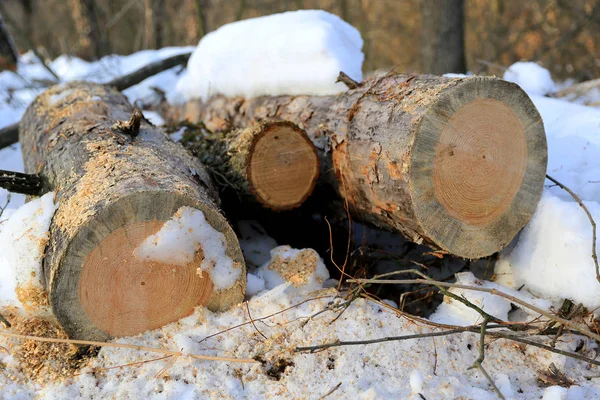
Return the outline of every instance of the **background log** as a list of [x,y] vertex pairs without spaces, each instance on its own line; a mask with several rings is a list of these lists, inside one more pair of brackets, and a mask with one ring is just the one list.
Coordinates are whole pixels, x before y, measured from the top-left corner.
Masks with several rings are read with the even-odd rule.
[[334,183],[342,197],[349,202],[351,212],[360,219],[384,228],[400,231],[413,242],[426,244],[436,249],[466,258],[484,257],[498,251],[511,241],[529,220],[541,196],[547,161],[546,139],[541,117],[528,96],[515,84],[489,77],[451,78],[444,77],[389,74],[362,82],[359,87],[336,96],[296,96],[262,97],[252,99],[213,97],[207,102],[191,101],[170,117],[203,122],[210,130],[216,130],[230,125],[244,127],[255,121],[289,120],[304,128],[320,153],[322,164],[321,173],[325,180]]
[[[179,144],[171,142],[164,133],[143,120],[137,135],[128,135],[118,128],[126,125],[133,111],[126,98],[113,88],[96,84],[76,82],[52,87],[37,98],[27,109],[20,126],[22,148],[26,172],[38,172],[50,190],[56,191],[56,201],[59,205],[50,228],[50,238],[43,264],[47,292],[53,312],[70,337],[94,340],[104,340],[112,336],[126,336],[153,329],[190,314],[196,305],[206,305],[213,310],[223,310],[243,300],[245,285],[245,269],[237,238],[218,208],[219,204],[216,191],[202,165]],[[207,273],[197,270],[205,251],[198,249],[196,259],[183,265],[140,259],[132,253],[148,237],[156,233],[182,206],[201,210],[208,224],[223,235],[225,257],[230,257],[237,281],[232,287],[216,290],[216,284]]]
[[181,141],[216,175],[216,180],[222,179],[224,186],[230,186],[239,195],[243,196],[243,202],[249,199],[257,201],[267,208],[275,211],[288,210],[300,206],[312,192],[319,174],[319,159],[315,147],[303,130],[288,121],[278,121],[274,122],[255,124],[245,129],[235,130],[219,133],[213,133],[204,129],[202,125],[187,129]]

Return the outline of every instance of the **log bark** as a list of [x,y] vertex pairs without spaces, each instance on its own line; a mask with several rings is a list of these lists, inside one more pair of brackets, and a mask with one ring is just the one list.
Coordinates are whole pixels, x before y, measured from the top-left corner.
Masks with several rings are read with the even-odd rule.
[[201,162],[212,170],[217,179],[222,178],[224,185],[232,187],[238,195],[257,201],[267,208],[276,211],[288,210],[300,206],[313,191],[319,174],[319,160],[316,149],[304,130],[289,122],[282,121],[267,123],[259,123],[244,129],[229,131],[225,133],[211,133],[200,126],[193,130],[188,129],[181,142],[198,156]]
[[547,161],[546,139],[541,117],[530,99],[517,85],[493,77],[450,78],[427,75],[388,75],[361,82],[359,87],[336,96],[297,96],[261,97],[253,99],[214,97],[207,102],[191,101],[171,117],[203,122],[212,131],[229,124],[244,127],[256,121],[288,120],[305,129],[320,153],[322,178],[334,184],[343,198],[348,201],[350,210],[359,219],[381,227],[398,231],[414,242],[465,258],[478,258],[493,254],[510,242],[529,220],[541,196]]
[[[169,140],[165,133],[142,119],[137,136],[124,127],[136,128],[135,118],[130,119],[133,109],[116,89],[96,84],[76,82],[54,86],[40,95],[27,109],[20,126],[22,148],[26,173],[38,172],[51,190],[55,191],[59,206],[50,226],[50,239],[43,262],[45,285],[54,315],[70,337],[92,340],[104,340],[114,336],[126,336],[153,329],[190,314],[195,306],[204,305],[213,310],[224,310],[243,300],[245,288],[245,266],[236,236],[219,210],[219,201],[211,180],[201,164],[179,144]],[[232,275],[237,276],[234,286],[217,290],[211,276],[198,269],[204,253],[202,248],[198,249],[195,259],[183,266],[138,258],[133,252],[144,240],[162,228],[182,207],[190,207],[201,211],[209,225],[223,236],[226,256],[232,260]]]

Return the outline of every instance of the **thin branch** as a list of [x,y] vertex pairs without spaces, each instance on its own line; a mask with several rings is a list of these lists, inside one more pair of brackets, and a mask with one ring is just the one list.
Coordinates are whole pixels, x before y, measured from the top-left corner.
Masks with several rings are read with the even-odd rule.
[[325,399],[326,398],[336,391],[342,384],[342,382],[339,382],[339,383],[326,393],[319,398],[319,400]]
[[107,347],[124,348],[157,353],[167,354],[173,356],[183,356],[201,360],[248,363],[257,363],[258,361],[251,359],[212,356],[197,354],[184,354],[180,352],[167,350],[158,348],[147,347],[130,344],[89,341],[85,340],[65,339],[51,338],[17,334],[0,330],[0,336],[9,337],[24,340],[30,340],[42,342],[61,343],[98,346],[103,347]]
[[256,326],[253,319],[250,311],[249,302],[245,302],[249,318],[252,325],[257,332],[266,340],[267,340],[267,338]]
[[114,79],[107,83],[106,85],[115,87],[117,90],[122,91],[141,82],[149,77],[169,69],[173,67],[187,63],[192,53],[182,53],[151,63],[129,74]]
[[575,84],[556,92],[551,95],[551,97],[559,98],[574,94],[576,98],[580,97],[591,90],[595,88],[600,88],[600,78],[591,80]]
[[18,142],[18,123],[17,123],[6,126],[0,130],[0,149],[7,147]]
[[571,190],[567,187],[555,179],[548,175],[545,177],[570,194],[583,209],[587,216],[592,226],[592,258],[594,262],[595,266],[596,276],[597,281],[600,282],[600,269],[597,256],[596,249],[596,236],[597,238],[596,229],[596,224],[591,214],[580,198]]
[[[504,298],[514,303],[534,311],[550,319],[562,324],[583,335],[595,340],[600,341],[600,335],[592,332],[584,325],[558,317],[546,311],[513,296],[507,294],[496,289],[492,289],[481,287],[457,284],[435,281],[428,279],[416,279],[394,280],[364,279],[355,279],[347,281],[354,282],[380,284],[425,284],[477,291],[488,293]],[[404,271],[396,271],[399,273]]]
[[29,195],[40,196],[46,192],[44,188],[43,181],[39,175],[33,174],[27,174],[10,171],[0,170],[0,188],[3,188],[13,193],[17,193]]
[[360,83],[352,79],[352,78],[342,71],[341,70],[337,78],[336,83],[341,82],[345,84],[348,88],[349,89],[354,89],[360,86]]
[[472,366],[467,369],[478,368],[488,381],[494,390],[497,394],[499,398],[505,400],[505,398],[498,388],[495,384],[491,377],[488,373],[483,366],[483,362],[485,359],[485,339],[486,329],[489,321],[487,317],[484,317],[484,321],[481,325],[480,334],[479,353],[479,357],[475,360]]

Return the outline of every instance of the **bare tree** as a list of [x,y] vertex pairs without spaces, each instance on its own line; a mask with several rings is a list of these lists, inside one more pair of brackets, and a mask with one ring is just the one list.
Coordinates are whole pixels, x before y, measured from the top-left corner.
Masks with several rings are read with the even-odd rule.
[[82,14],[85,18],[89,27],[88,36],[94,50],[94,57],[99,58],[107,53],[107,48],[104,37],[101,32],[98,20],[98,9],[96,4],[96,0],[80,0],[82,10]]
[[464,0],[421,0],[420,4],[421,10],[421,40],[420,49],[422,65],[422,71],[426,73],[441,74],[452,72],[457,73],[464,73],[466,69],[464,42]]
[[7,68],[10,69],[14,69],[17,63],[18,59],[18,52],[12,37],[8,31],[1,14],[0,16],[0,70]]

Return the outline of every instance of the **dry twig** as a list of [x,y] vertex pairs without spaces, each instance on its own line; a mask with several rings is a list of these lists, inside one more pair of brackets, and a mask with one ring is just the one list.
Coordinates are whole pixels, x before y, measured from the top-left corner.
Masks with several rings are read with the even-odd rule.
[[592,227],[592,258],[594,262],[595,266],[596,274],[596,278],[600,283],[600,269],[598,261],[596,250],[596,225],[594,220],[591,214],[580,198],[571,190],[567,187],[555,179],[548,175],[545,177],[570,194],[583,209],[591,223]]

